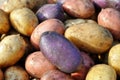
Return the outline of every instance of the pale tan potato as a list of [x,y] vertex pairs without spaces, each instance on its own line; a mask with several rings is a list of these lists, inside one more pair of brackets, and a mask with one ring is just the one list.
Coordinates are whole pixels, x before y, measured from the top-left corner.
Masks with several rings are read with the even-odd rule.
[[106,64],[97,64],[95,65],[91,68],[87,74],[86,79],[84,80],[117,80],[116,73],[114,69],[110,66]]
[[120,74],[120,62],[119,64],[120,60],[120,43],[119,43],[115,45],[110,49],[110,50],[108,54],[108,64],[113,67],[116,71],[119,76]]
[[99,25],[95,23],[83,23],[85,24],[80,24],[74,25],[66,29],[65,33],[65,37],[72,42],[80,49],[81,49],[90,53],[100,54],[106,51],[111,47],[113,40],[113,38],[110,32],[106,29]]
[[0,43],[0,68],[8,67],[9,66],[13,65],[18,61],[19,61],[24,54],[26,46],[26,44],[23,38],[18,34],[16,35],[9,35],[3,38],[1,42]]
[[4,77],[3,72],[0,68],[0,80],[4,80]]
[[5,71],[4,76],[5,76],[5,80],[30,80],[29,77],[28,73],[21,67],[19,66],[12,66],[8,67]]
[[27,8],[20,8],[22,9],[17,9],[11,12],[10,15],[10,20],[14,28],[19,32],[24,35],[29,36],[30,36],[35,28],[38,24],[39,23],[37,17],[32,10],[31,10]]
[[7,14],[2,10],[0,8],[0,34],[3,34],[8,32],[10,28],[9,18]]
[[1,1],[3,2],[0,6],[1,9],[8,13],[12,12],[15,8],[16,9],[26,7],[32,9],[37,5],[41,5],[47,2],[45,1],[47,0],[3,0],[5,1]]

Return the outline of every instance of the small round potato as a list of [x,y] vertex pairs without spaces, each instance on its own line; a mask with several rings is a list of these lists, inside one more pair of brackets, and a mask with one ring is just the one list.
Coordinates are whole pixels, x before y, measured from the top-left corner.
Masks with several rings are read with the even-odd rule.
[[19,66],[10,66],[12,67],[8,67],[5,71],[4,76],[5,76],[5,80],[30,80],[29,77],[28,73],[21,67]]
[[37,17],[32,10],[31,10],[27,8],[20,8],[22,9],[17,9],[12,11],[10,14],[10,20],[14,28],[19,32],[24,35],[29,36],[30,36],[35,28],[38,24],[39,23]]
[[65,37],[75,44],[78,48],[88,52],[89,53],[94,53],[98,54],[102,53],[106,51],[111,47],[113,40],[112,34],[106,29],[99,25],[95,23],[84,23],[80,24],[74,25],[66,29],[65,33]]
[[8,67],[9,66],[13,65],[18,61],[19,61],[24,54],[26,46],[26,44],[23,38],[24,37],[22,37],[18,34],[16,35],[11,35],[4,37],[0,43],[0,68]]
[[85,80],[117,80],[116,73],[114,69],[110,66],[106,64],[98,64],[94,66],[89,70],[89,73],[88,71],[87,75]]
[[115,45],[110,49],[110,50],[108,54],[108,64],[112,66],[116,71],[119,76],[120,74],[120,62],[119,64],[120,60],[120,43]]
[[0,9],[0,34],[3,34],[8,32],[10,28],[10,26],[9,19],[7,15],[4,11]]

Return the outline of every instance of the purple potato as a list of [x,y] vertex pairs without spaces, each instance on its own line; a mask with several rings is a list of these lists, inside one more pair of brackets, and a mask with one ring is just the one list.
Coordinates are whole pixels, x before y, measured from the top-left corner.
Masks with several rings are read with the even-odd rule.
[[58,19],[62,21],[66,20],[65,19],[65,17],[63,9],[61,5],[62,4],[46,4],[44,5],[38,9],[38,12],[37,10],[36,14],[40,22],[48,19],[52,19],[53,18]]
[[47,59],[59,69],[64,72],[69,73],[76,71],[79,67],[80,66],[81,66],[83,62],[83,57],[82,59],[81,53],[78,48],[74,45],[67,39],[62,35],[59,34],[59,33],[52,31],[46,31],[48,32],[44,32],[41,36],[40,41],[40,49],[41,51]]

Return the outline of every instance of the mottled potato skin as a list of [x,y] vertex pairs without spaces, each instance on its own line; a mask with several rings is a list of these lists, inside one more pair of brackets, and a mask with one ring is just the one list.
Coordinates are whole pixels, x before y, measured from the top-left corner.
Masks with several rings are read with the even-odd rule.
[[[94,6],[92,2],[89,0],[71,0],[69,1],[65,0],[63,4],[63,8],[66,12],[72,16],[80,18],[88,18],[94,14],[95,12]],[[74,4],[73,5],[73,3],[74,3]]]
[[74,45],[62,35],[56,32],[52,31],[46,31],[48,32],[44,32],[41,37],[40,40],[40,49],[41,51],[47,59],[59,69],[64,72],[69,73],[76,71],[79,67],[80,66],[82,65],[83,59],[81,55],[81,53],[78,48],[77,49],[75,45]]
[[39,50],[39,41],[42,33],[48,31],[54,31],[59,33],[63,35],[65,30],[64,25],[60,20],[56,19],[50,19],[46,20],[39,24],[34,30],[31,35],[30,39],[34,47]]
[[117,40],[120,39],[120,21],[119,23],[120,19],[120,12],[115,9],[111,8],[104,8],[106,9],[102,9],[98,16],[98,24],[101,25],[109,30],[112,34],[115,40],[116,38]]
[[0,9],[0,34],[3,34],[8,32],[10,28],[10,25],[8,16],[4,11]]
[[[42,3],[44,2],[40,0],[39,1],[37,0],[5,0],[1,6],[0,7],[1,9],[5,11],[5,12],[9,14],[11,12],[16,9],[26,7],[32,9],[34,7],[36,7],[34,6],[41,2]],[[44,1],[45,1],[46,0],[44,0]]]
[[19,61],[24,54],[26,46],[26,44],[23,38],[22,36],[21,38],[21,36],[17,34],[18,35],[11,35],[5,37],[5,39],[4,37],[0,43],[0,68],[8,67],[9,66],[13,65],[18,61]]
[[34,77],[41,78],[42,75],[46,72],[50,70],[53,70],[57,68],[46,59],[41,51],[37,51],[32,53],[27,57],[27,58],[25,62],[25,67],[27,71],[30,75]]
[[95,65],[91,68],[87,74],[86,79],[84,80],[117,80],[117,78],[115,70],[110,66],[106,64],[98,64],[96,65]]
[[68,75],[58,70],[51,70],[47,72],[42,75],[41,80],[75,80],[71,78],[70,75]]
[[17,9],[11,12],[10,15],[10,20],[13,27],[20,33],[27,36],[30,36],[35,28],[38,24],[39,23],[37,17],[33,12],[34,11],[29,10],[31,9],[25,8],[20,8],[22,9]]
[[94,53],[98,54],[102,53],[106,51],[111,47],[113,40],[113,38],[110,32],[106,29],[99,25],[95,23],[85,23],[81,24],[73,25],[73,26],[66,29],[65,33],[65,37],[75,44],[77,47],[90,53]]
[[8,67],[5,71],[4,76],[5,76],[5,80],[30,80],[29,77],[28,73],[21,67],[19,66],[10,66],[12,67]]
[[108,64],[112,66],[116,71],[119,76],[120,74],[120,62],[119,64],[120,60],[120,43],[119,43],[115,45],[110,49],[110,50],[108,54]]

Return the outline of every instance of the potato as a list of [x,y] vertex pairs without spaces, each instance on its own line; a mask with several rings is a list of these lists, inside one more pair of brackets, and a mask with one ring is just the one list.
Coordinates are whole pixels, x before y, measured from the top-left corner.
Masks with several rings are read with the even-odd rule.
[[53,64],[59,69],[64,72],[69,73],[76,71],[79,67],[80,66],[82,65],[82,61],[83,61],[81,54],[78,48],[77,49],[75,45],[74,45],[62,35],[54,31],[48,31],[44,32],[41,36],[40,41],[39,45],[40,43],[40,49],[44,56]]
[[27,71],[30,75],[34,77],[41,78],[42,75],[46,72],[50,70],[56,69],[57,68],[46,59],[41,51],[37,51],[35,52],[34,52],[29,55],[28,56],[25,62],[25,67]]
[[41,79],[39,80],[75,80],[71,78],[70,75],[64,73],[58,70],[50,70],[48,71],[42,75]]
[[84,23],[96,23],[96,21],[89,19],[69,19],[65,21],[65,28],[71,27],[71,26]]
[[106,51],[111,47],[113,40],[113,38],[110,32],[106,29],[99,25],[95,23],[83,23],[85,24],[81,24],[73,25],[73,26],[66,29],[65,33],[65,37],[77,46],[78,48],[88,52],[89,53],[100,54]]
[[10,26],[9,19],[7,15],[4,11],[0,9],[0,34],[4,34],[8,32],[10,28]]
[[24,35],[29,36],[30,36],[35,28],[38,24],[39,23],[37,17],[33,12],[34,11],[29,10],[31,9],[25,8],[20,8],[22,9],[17,9],[12,11],[10,14],[10,20],[12,24],[13,27],[19,32]]
[[3,72],[0,68],[0,80],[4,80],[4,77]]
[[24,54],[26,46],[26,44],[23,38],[18,34],[16,35],[11,35],[4,37],[0,43],[0,68],[8,67],[9,66],[13,65],[19,61]]
[[[36,4],[37,6],[38,2],[40,4],[41,3],[42,5],[43,1],[44,0],[5,0],[1,6],[1,9],[8,13],[8,14],[14,10],[20,8],[26,7],[31,9],[35,7]],[[45,0],[44,1],[45,3]]]
[[65,30],[64,25],[60,20],[56,19],[49,19],[47,20],[46,20],[41,23],[36,27],[32,33],[30,39],[31,37],[31,42],[35,48],[39,50],[39,42],[41,34],[46,31],[55,31],[61,34],[65,34],[64,33]]
[[28,73],[21,67],[19,66],[12,66],[8,67],[5,71],[4,76],[5,76],[5,80],[30,80],[29,77]]
[[117,80],[116,73],[114,69],[110,66],[106,64],[97,64],[91,68],[87,74],[86,79],[84,80]]
[[113,67],[116,71],[119,76],[120,74],[120,63],[119,65],[120,57],[120,43],[119,43],[115,45],[109,50],[108,57],[108,64]]
[[116,40],[120,39],[120,34],[119,36],[120,32],[120,21],[119,23],[120,19],[120,12],[115,9],[111,8],[104,8],[106,9],[101,9],[103,10],[99,13],[98,18],[98,24],[101,25],[109,30],[112,34],[115,40],[116,38]]
[[[62,3],[63,7],[63,10],[64,8],[65,12],[74,17],[81,18],[89,18],[90,17],[95,13],[95,9],[93,3],[92,4],[91,0],[68,0],[70,1],[65,0],[63,4]],[[74,4],[73,5],[73,3],[74,3]]]

